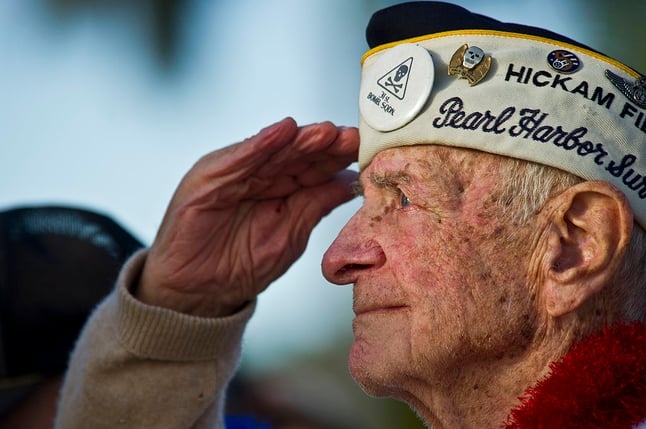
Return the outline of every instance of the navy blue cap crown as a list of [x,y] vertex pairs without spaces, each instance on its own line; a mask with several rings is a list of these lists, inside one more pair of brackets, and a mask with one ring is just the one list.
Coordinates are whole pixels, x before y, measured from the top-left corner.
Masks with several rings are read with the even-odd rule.
[[587,46],[562,35],[541,28],[512,23],[505,23],[483,15],[473,13],[460,6],[444,2],[428,1],[417,1],[395,5],[378,11],[371,17],[366,30],[366,38],[370,48],[388,43],[431,34],[448,31],[471,29],[504,31],[538,36],[571,44],[592,50]]

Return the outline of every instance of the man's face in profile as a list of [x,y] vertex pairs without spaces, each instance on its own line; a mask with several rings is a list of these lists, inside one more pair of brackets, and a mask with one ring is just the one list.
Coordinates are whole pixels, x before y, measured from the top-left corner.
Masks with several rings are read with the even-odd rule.
[[388,149],[378,154],[361,174],[360,185],[364,198],[363,205],[341,232],[324,257],[323,270],[328,280],[340,284],[354,283],[354,340],[349,359],[351,373],[368,392],[376,395],[410,396],[405,392],[428,391],[428,384],[452,383],[458,377],[469,377],[469,367],[485,360],[516,359],[532,339],[537,318],[532,291],[533,279],[528,274],[532,233],[529,227],[518,227],[502,219],[499,207],[495,203],[500,193],[498,169],[499,157],[469,150],[427,145]]

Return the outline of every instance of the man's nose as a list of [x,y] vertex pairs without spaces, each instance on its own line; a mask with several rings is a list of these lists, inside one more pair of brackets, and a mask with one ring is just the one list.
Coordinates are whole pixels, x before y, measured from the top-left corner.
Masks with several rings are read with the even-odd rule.
[[342,230],[323,256],[322,267],[323,274],[328,281],[339,285],[355,283],[357,279],[361,274],[380,267],[385,263],[386,257],[382,248],[366,228],[361,228],[361,216],[355,215]]

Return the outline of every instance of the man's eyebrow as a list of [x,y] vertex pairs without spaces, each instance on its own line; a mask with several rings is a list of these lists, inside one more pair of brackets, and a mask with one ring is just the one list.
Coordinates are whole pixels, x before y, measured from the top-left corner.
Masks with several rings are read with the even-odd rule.
[[[410,175],[402,171],[396,171],[394,172],[378,173],[376,172],[370,173],[364,181],[368,181],[373,186],[380,189],[390,190],[396,188],[403,183],[408,183],[411,179]],[[355,196],[364,196],[364,187],[361,181],[362,177],[352,184],[352,189]]]
[[408,183],[411,179],[410,175],[403,171],[394,171],[392,172],[387,172],[381,173],[373,172],[368,178],[371,184],[376,187],[384,189],[389,189],[394,188],[404,183]]

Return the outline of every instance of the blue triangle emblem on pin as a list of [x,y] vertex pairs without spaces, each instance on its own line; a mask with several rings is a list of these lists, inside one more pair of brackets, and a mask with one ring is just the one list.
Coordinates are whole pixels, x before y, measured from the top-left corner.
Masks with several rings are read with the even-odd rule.
[[384,75],[377,81],[378,85],[400,100],[404,99],[408,82],[412,67],[413,57],[410,57],[398,65]]

